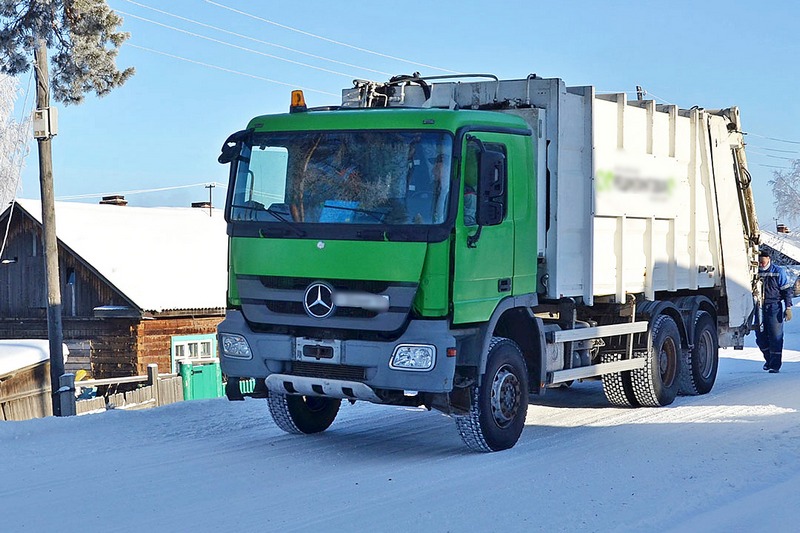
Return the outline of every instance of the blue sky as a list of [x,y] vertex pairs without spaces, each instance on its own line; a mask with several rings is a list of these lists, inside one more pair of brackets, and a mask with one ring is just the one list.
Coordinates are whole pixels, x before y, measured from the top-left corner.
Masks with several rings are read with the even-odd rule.
[[[226,135],[243,127],[253,115],[286,112],[291,88],[305,88],[309,106],[338,104],[338,94],[356,77],[382,80],[399,73],[443,74],[443,70],[495,74],[502,78],[521,78],[530,73],[564,79],[568,85],[594,85],[598,91],[631,92],[640,84],[657,102],[709,108],[740,106],[748,143],[748,157],[761,225],[772,229],[774,212],[768,181],[776,167],[788,167],[788,158],[800,158],[800,104],[793,94],[799,78],[796,67],[800,51],[797,26],[800,7],[789,2],[701,1],[505,1],[498,2],[409,0],[399,3],[351,3],[311,0],[300,2],[256,2],[239,0],[107,1],[125,20],[123,29],[132,33],[117,59],[120,67],[134,66],[137,72],[125,85],[102,99],[90,95],[81,106],[59,106],[59,133],[53,142],[56,198],[188,186],[154,193],[125,194],[132,205],[184,205],[209,197],[204,183],[227,183],[227,169],[215,161]],[[23,172],[21,197],[38,198],[38,165],[34,145]],[[207,25],[199,25],[142,7],[147,6]],[[216,205],[223,201],[224,188],[214,189]],[[203,39],[153,22],[214,39]],[[277,24],[249,17],[232,10],[246,12]],[[28,88],[28,75],[22,75],[19,85]],[[251,39],[213,29],[210,25]]]

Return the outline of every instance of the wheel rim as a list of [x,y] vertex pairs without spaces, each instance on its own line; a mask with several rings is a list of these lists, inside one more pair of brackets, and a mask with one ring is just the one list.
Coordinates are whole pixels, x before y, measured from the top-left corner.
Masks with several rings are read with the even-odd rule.
[[520,408],[521,388],[519,380],[508,365],[505,365],[497,371],[492,382],[491,393],[491,406],[493,418],[495,422],[499,427],[504,428],[510,425],[516,416]]
[[326,407],[328,403],[326,398],[317,397],[313,396],[306,396],[302,397],[307,409],[311,412],[317,413],[323,411]]
[[712,334],[708,330],[704,330],[701,335],[697,345],[696,355],[696,367],[703,378],[707,379],[711,376],[713,368],[713,359],[714,343]]
[[675,379],[677,374],[677,348],[672,338],[666,338],[659,351],[658,358],[659,369],[662,382],[665,386],[669,387]]

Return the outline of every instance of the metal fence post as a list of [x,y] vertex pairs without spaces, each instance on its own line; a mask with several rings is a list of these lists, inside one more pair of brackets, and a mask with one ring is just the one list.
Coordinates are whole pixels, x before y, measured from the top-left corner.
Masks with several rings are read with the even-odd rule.
[[147,369],[147,381],[148,385],[152,387],[152,395],[155,400],[156,407],[161,405],[159,387],[158,368],[157,364],[148,364]]
[[76,403],[74,374],[70,373],[64,373],[59,378],[59,388],[57,392],[60,409],[60,416],[76,416]]

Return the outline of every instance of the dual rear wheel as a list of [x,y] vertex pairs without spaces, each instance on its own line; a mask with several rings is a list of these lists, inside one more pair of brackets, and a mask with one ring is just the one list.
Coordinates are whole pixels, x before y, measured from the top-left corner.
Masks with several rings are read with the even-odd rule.
[[[671,404],[678,394],[686,395],[707,394],[715,382],[718,366],[718,338],[715,320],[709,313],[702,311],[696,315],[693,334],[694,342],[691,350],[682,350],[680,332],[674,319],[667,315],[660,315],[652,322],[647,351],[638,355],[646,359],[644,367],[630,371],[607,374],[602,377],[605,395],[611,404],[621,406],[663,406]],[[606,354],[604,362],[620,360],[622,354]]]

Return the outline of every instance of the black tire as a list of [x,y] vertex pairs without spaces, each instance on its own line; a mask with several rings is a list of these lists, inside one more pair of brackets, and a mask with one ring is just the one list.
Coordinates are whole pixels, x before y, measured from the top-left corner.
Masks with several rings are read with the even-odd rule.
[[524,427],[528,403],[528,377],[527,368],[521,350],[515,342],[509,339],[493,336],[489,347],[486,372],[479,387],[472,387],[470,414],[455,416],[456,424],[463,441],[472,450],[482,452],[492,452],[512,448],[518,440]]
[[341,399],[323,397],[291,395],[281,394],[270,392],[268,400],[269,411],[277,426],[288,433],[301,434],[312,434],[324,431],[332,424],[338,413],[341,403]]
[[706,312],[699,312],[696,317],[694,327],[694,345],[692,350],[686,352],[683,368],[680,377],[679,395],[701,395],[710,392],[715,382],[717,374],[719,361],[719,344],[716,323],[712,315]]
[[[607,399],[612,405],[622,407],[638,407],[639,405],[634,393],[632,384],[630,371],[626,371],[601,375],[603,390]],[[601,355],[601,359],[603,363],[610,362],[614,362],[622,360],[623,354],[619,353],[609,353]]]
[[668,405],[673,402],[677,394],[679,386],[679,377],[683,360],[683,356],[681,352],[680,333],[674,320],[670,316],[660,315],[652,323],[648,350],[644,355],[646,360],[644,368],[631,370],[631,378],[634,394],[637,401],[641,406],[655,407]]

